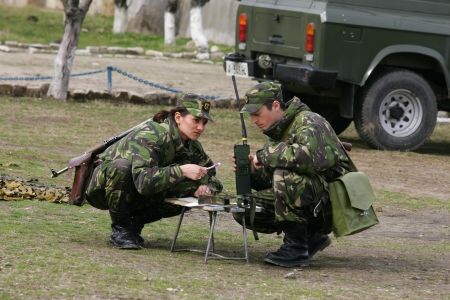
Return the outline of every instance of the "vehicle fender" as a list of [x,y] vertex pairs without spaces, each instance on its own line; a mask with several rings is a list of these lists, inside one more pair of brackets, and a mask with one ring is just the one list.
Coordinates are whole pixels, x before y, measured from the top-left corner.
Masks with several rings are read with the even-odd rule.
[[360,83],[360,86],[364,86],[367,80],[381,61],[389,55],[397,53],[412,53],[424,55],[430,57],[434,59],[439,63],[441,70],[444,75],[447,86],[450,92],[450,78],[449,73],[445,66],[445,61],[440,53],[432,49],[425,47],[413,45],[395,45],[387,47],[381,50],[374,58],[370,64],[363,77]]

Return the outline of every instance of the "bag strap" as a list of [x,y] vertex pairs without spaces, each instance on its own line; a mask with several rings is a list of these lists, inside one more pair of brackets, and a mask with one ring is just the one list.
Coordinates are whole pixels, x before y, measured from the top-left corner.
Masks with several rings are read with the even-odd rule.
[[350,165],[350,167],[351,171],[355,172],[359,171],[358,170],[356,166],[350,157],[347,151],[343,145],[341,141],[339,141],[341,147],[343,151],[347,157],[349,161]]

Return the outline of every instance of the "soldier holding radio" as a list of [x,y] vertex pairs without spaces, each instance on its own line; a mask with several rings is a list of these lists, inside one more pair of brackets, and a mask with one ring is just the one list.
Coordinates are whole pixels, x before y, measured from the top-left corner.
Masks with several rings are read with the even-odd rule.
[[[258,192],[251,194],[258,206],[263,207],[263,212],[254,214],[253,230],[265,233],[284,232],[283,243],[279,250],[267,254],[264,262],[284,267],[294,267],[306,264],[315,253],[330,245],[331,241],[328,236],[331,230],[327,182],[346,173],[350,170],[349,162],[339,140],[328,122],[321,116],[313,112],[296,97],[286,103],[282,99],[281,85],[273,82],[263,82],[255,86],[247,92],[244,99],[245,103],[241,111],[250,114],[250,120],[269,138],[264,147],[249,157],[251,161],[251,187]],[[239,216],[235,216],[236,221],[240,222]]]

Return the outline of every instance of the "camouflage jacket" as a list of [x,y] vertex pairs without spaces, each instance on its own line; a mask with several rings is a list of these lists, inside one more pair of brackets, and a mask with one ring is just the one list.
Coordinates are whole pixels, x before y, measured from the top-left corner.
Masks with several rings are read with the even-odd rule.
[[[184,177],[180,166],[184,164],[195,164],[206,167],[213,165],[212,161],[204,151],[200,142],[191,140],[183,142],[175,125],[170,119],[166,119],[164,123],[159,123],[152,121],[148,121],[141,125],[118,142],[109,147],[100,157],[104,163],[121,158],[131,161],[132,169],[132,177],[136,188],[139,193],[143,195],[153,195],[169,189],[175,184],[184,180],[191,180]],[[214,193],[222,191],[222,184],[215,176],[215,169],[213,168],[201,180],[197,181],[198,185],[207,184]]]
[[340,142],[329,123],[321,116],[313,112],[303,103],[298,98],[294,97],[288,104],[282,119],[263,132],[270,138],[262,149],[258,150],[256,154],[259,162],[265,167],[261,169],[252,176],[252,182],[261,188],[266,188],[271,185],[273,170],[278,168],[291,170],[296,173],[310,176],[315,174],[320,175],[327,181],[331,180],[346,173],[350,168],[349,160],[341,146]]

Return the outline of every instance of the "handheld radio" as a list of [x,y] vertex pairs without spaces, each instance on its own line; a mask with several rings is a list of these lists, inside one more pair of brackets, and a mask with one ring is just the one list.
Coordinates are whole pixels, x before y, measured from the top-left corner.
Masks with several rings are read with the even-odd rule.
[[[251,196],[251,167],[249,157],[250,151],[250,147],[247,143],[247,135],[245,123],[243,115],[241,111],[242,107],[237,88],[235,77],[236,76],[232,75],[232,80],[235,92],[237,103],[240,113],[242,144],[234,144],[234,153],[236,164],[236,170],[235,174],[236,182],[236,190],[238,205],[241,206],[246,207],[249,211],[250,226],[253,227],[256,210],[256,203]],[[260,240],[255,229],[252,229],[255,240]]]
[[[240,112],[241,131],[242,139],[242,144],[234,144],[234,155],[236,163],[236,171],[235,175],[236,181],[236,189],[237,195],[243,195],[251,193],[250,170],[250,159],[249,161],[250,148],[247,142],[247,134],[243,114],[244,113]],[[232,80],[236,96],[237,104],[240,111],[243,106],[241,104],[237,88],[235,76],[233,74]]]

